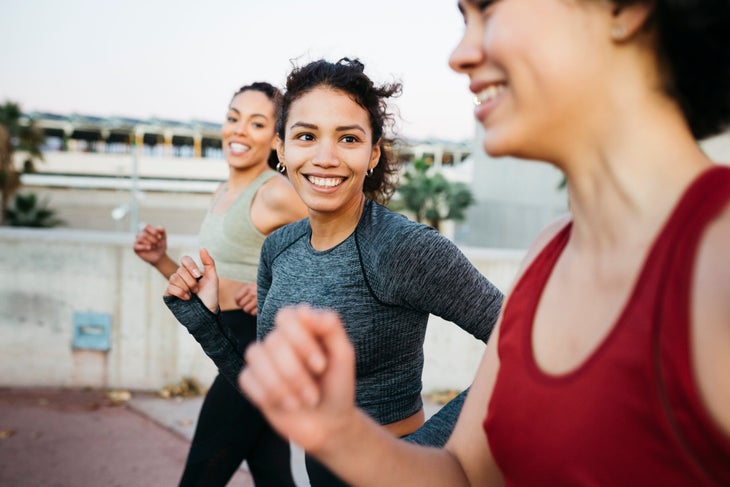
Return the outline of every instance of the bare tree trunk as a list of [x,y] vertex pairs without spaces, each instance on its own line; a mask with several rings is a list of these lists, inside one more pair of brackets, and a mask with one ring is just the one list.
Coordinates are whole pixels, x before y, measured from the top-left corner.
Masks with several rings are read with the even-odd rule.
[[429,222],[430,226],[434,228],[437,232],[441,233],[440,225],[441,221],[438,219],[431,219]]

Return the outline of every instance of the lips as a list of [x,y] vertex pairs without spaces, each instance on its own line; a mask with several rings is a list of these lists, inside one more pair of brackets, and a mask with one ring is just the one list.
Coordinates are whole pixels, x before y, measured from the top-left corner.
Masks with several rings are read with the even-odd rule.
[[241,154],[246,152],[250,150],[250,146],[235,142],[231,142],[229,145],[230,152],[233,154]]
[[308,175],[304,177],[312,184],[318,187],[325,188],[332,188],[340,185],[346,179],[343,177],[323,177]]
[[485,88],[476,93],[474,100],[475,105],[479,106],[495,99],[506,89],[506,85],[503,83],[497,83],[495,84],[491,84]]

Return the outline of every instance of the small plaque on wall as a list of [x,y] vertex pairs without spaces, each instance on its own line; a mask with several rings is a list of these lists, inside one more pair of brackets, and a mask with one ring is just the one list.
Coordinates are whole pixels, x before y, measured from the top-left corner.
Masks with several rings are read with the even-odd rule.
[[78,349],[108,351],[111,345],[111,315],[104,313],[74,312],[73,343],[73,348]]

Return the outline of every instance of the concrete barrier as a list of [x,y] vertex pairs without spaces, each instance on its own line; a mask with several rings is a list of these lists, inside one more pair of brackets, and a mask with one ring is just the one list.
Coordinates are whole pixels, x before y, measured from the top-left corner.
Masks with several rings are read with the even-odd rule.
[[[18,229],[5,227],[0,230],[0,386],[84,386],[141,390],[155,390],[189,376],[207,386],[215,375],[215,368],[186,330],[174,319],[160,299],[167,283],[154,269],[137,258],[131,249],[134,234],[123,232],[103,232],[57,229]],[[463,388],[470,383],[483,350],[482,345],[457,327],[432,317],[425,345],[424,391]],[[476,266],[503,290],[510,285],[523,254],[519,252],[482,249],[463,249]],[[197,238],[193,236],[169,235],[170,256],[197,255]]]

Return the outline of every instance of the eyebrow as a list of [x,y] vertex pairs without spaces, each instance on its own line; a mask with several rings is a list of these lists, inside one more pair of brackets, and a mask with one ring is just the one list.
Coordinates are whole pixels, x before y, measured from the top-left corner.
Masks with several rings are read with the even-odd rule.
[[[269,117],[264,114],[256,113],[254,113],[249,116],[249,118],[257,117],[261,117],[264,118],[268,120]],[[229,107],[229,111],[231,111],[235,112],[239,115],[241,115],[241,112],[237,109],[233,107]]]
[[457,7],[459,11],[460,11],[462,15],[465,15],[466,5],[475,5],[475,1],[473,0],[457,0]]
[[[366,132],[364,128],[358,124],[353,124],[351,125],[339,126],[334,129],[338,132],[354,130],[357,130],[365,134]],[[290,126],[290,130],[298,127],[310,129],[314,130],[318,128],[317,124],[312,124],[304,122],[296,122]]]

